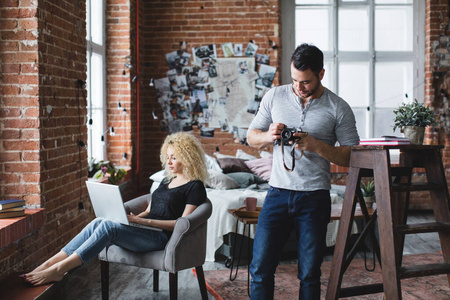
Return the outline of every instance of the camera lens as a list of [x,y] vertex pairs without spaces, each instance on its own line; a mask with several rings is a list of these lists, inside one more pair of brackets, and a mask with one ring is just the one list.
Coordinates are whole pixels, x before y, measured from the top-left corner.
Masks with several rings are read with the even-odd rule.
[[282,139],[286,140],[290,140],[292,135],[291,131],[289,130],[283,130],[281,133],[281,135]]

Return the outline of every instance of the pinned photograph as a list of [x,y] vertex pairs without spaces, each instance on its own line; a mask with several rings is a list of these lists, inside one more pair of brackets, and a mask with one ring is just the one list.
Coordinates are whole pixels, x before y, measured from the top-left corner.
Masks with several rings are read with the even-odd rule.
[[182,75],[178,76],[176,76],[176,88],[174,90],[177,92],[186,92],[188,91],[188,87],[187,83],[186,76]]
[[259,74],[260,78],[256,81],[256,87],[261,88],[270,88],[272,84],[276,71],[276,67],[266,65],[262,64],[261,66],[260,64]]
[[247,62],[245,61],[240,61],[236,62],[236,63],[238,71],[239,76],[240,75],[244,74],[248,74],[249,73],[248,66]]
[[234,44],[234,56],[243,56],[243,44]]
[[258,102],[260,102],[265,94],[269,89],[267,88],[260,88],[256,87],[255,90],[255,95],[254,100]]
[[171,84],[177,83],[176,82],[177,71],[175,69],[171,69],[166,72],[168,79],[170,83]]
[[218,76],[216,65],[211,65],[208,70],[209,76],[209,77],[213,78]]
[[208,83],[209,75],[208,71],[206,71],[200,70],[198,73],[197,82],[203,84],[204,84]]
[[203,109],[203,115],[204,121],[205,123],[209,123],[212,119],[213,115],[213,113],[211,109]]
[[[193,103],[193,108],[191,109],[195,112],[202,111],[204,107],[205,108],[208,108],[207,101],[206,93],[205,90],[193,90],[195,91],[191,92],[191,98],[190,96],[191,102],[192,105]],[[198,106],[202,107],[201,108],[201,111],[200,109]],[[196,106],[197,104],[197,108]]]
[[208,58],[210,57],[217,58],[216,46],[214,45],[205,45],[207,46],[194,47],[192,50],[192,52],[194,56],[194,60],[200,64],[203,58]]
[[223,54],[224,52],[224,57],[230,57],[234,56],[234,52],[232,43],[230,42],[228,43],[222,44]]
[[178,50],[179,51],[174,51],[166,54],[166,60],[170,69],[180,69],[180,72],[182,67],[188,65],[190,60],[191,55],[187,52],[182,51]]
[[208,71],[210,66],[210,59],[208,58],[203,58],[201,61],[201,69],[204,71]]
[[165,94],[170,93],[170,82],[168,78],[167,77],[163,77],[165,78],[155,79],[154,81],[157,97],[160,97]]
[[257,45],[253,43],[249,43],[246,49],[244,54],[246,55],[244,56],[250,57],[254,57],[258,48],[258,46]]
[[248,105],[247,112],[252,114],[256,114],[259,108],[259,104],[261,103],[253,100],[250,100]]
[[259,64],[264,64],[269,65],[270,63],[270,56],[268,55],[262,54],[258,54],[257,52],[256,57],[256,62]]

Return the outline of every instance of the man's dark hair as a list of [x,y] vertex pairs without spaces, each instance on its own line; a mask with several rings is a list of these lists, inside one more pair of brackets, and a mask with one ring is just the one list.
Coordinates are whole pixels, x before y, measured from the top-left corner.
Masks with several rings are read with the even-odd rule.
[[305,71],[309,69],[317,75],[318,75],[323,68],[323,62],[324,58],[323,53],[320,49],[313,45],[307,44],[305,43],[298,46],[293,53],[291,57],[291,61],[296,69],[301,71]]

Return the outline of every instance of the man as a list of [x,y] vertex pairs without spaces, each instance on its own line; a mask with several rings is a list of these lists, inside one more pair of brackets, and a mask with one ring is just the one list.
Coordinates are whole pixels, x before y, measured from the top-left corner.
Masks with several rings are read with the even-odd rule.
[[[269,189],[259,218],[255,236],[253,258],[250,268],[252,278],[251,289],[251,300],[273,299],[274,287],[274,274],[284,245],[290,233],[294,229],[298,238],[298,277],[300,281],[299,299],[320,299],[320,268],[324,255],[327,226],[330,220],[331,203],[329,191],[331,185],[330,162],[343,166],[348,166],[350,157],[350,146],[358,144],[359,138],[356,128],[354,114],[348,104],[321,84],[324,75],[323,62],[323,53],[315,46],[303,44],[296,48],[291,58],[291,76],[294,83],[273,88],[266,93],[261,102],[259,110],[249,128],[247,138],[249,144],[254,147],[261,148],[273,143],[280,139],[281,132],[287,127],[304,131],[292,134],[296,139],[302,138],[283,147],[286,153],[283,157],[280,146],[276,142],[273,149],[273,164]],[[303,155],[301,159],[294,161],[290,154],[291,147],[295,147],[295,159]],[[340,146],[335,146],[338,141]]]

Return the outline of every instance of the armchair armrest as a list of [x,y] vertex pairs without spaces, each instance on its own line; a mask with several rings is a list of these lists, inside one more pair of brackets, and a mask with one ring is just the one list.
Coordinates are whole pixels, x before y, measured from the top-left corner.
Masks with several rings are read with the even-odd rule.
[[189,267],[181,264],[181,263],[189,261],[191,265],[199,266],[203,264],[206,256],[206,239],[207,221],[212,212],[212,204],[208,198],[206,201],[195,209],[190,215],[177,219],[172,235],[167,244],[165,250],[165,270],[173,273]]
[[151,194],[146,194],[133,199],[126,202],[124,204],[127,214],[131,212],[134,214],[138,214],[142,212],[147,208],[148,204],[151,200]]

